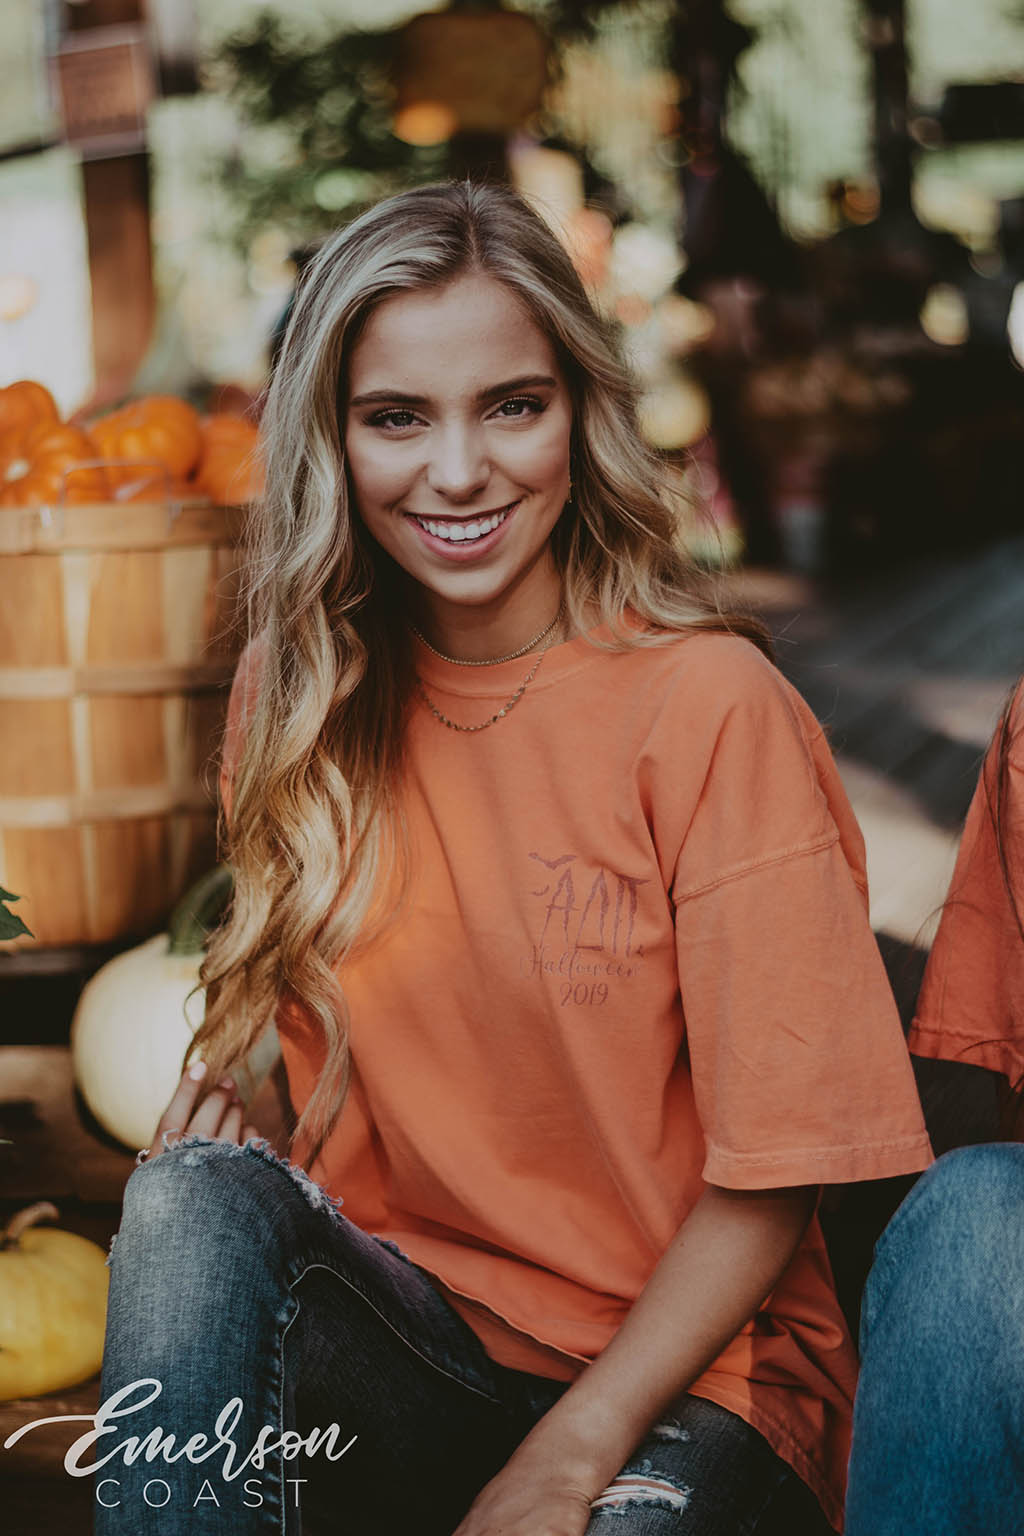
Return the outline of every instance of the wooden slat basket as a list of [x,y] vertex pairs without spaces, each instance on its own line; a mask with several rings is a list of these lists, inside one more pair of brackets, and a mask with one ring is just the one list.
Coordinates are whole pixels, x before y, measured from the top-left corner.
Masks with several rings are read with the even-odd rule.
[[5,945],[4,949],[103,943],[156,931],[189,881],[214,861],[216,804],[213,771],[237,649],[238,553],[245,512],[198,501],[0,509],[0,885],[22,897],[16,909],[36,937]]

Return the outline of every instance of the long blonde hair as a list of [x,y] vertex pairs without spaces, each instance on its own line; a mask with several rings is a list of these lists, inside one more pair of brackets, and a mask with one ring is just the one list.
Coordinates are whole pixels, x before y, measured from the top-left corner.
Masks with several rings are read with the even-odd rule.
[[[396,293],[443,287],[466,271],[481,271],[507,286],[550,340],[566,379],[572,406],[571,456],[574,492],[551,539],[572,633],[591,629],[597,612],[617,647],[655,643],[694,627],[745,634],[770,655],[766,631],[754,618],[722,612],[708,583],[683,551],[665,471],[638,428],[635,382],[607,322],[595,311],[567,253],[542,218],[517,194],[504,186],[459,182],[417,187],[380,202],[326,242],[304,276],[270,389],[264,419],[268,485],[248,532],[246,593],[250,656],[259,655],[259,681],[247,702],[246,729],[234,773],[230,826],[221,823],[224,854],[234,873],[234,899],[205,956],[206,1016],[189,1049],[208,1060],[210,1082],[248,1053],[285,997],[306,1011],[324,1048],[316,1085],[292,1134],[292,1145],[309,1138],[307,1163],[316,1158],[342,1110],[350,1079],[346,1006],[337,974],[339,964],[371,930],[381,888],[398,892],[403,840],[398,793],[404,720],[412,685],[411,651],[396,569],[367,534],[354,508],[343,451],[347,367],[352,348],[376,305]],[[647,622],[645,631],[622,622],[628,609]]]

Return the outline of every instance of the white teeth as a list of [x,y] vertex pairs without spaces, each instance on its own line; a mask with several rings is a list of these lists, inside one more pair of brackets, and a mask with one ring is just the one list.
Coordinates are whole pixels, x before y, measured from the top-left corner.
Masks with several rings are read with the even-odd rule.
[[507,518],[512,507],[485,519],[463,523],[439,522],[418,517],[415,518],[419,525],[434,536],[446,541],[453,542],[473,541],[485,536],[496,529]]

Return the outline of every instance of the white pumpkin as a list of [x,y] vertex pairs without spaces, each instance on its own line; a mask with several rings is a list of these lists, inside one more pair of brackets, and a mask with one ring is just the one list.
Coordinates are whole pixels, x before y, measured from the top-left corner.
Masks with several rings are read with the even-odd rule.
[[[170,918],[169,930],[111,959],[84,985],[71,1026],[71,1048],[74,1077],[87,1106],[102,1127],[134,1151],[151,1145],[158,1123],[180,1080],[185,1049],[204,1016],[205,993],[197,988],[204,940],[231,890],[230,872],[220,865],[188,891]],[[281,1054],[275,1028],[270,1025],[244,1062],[231,1070],[244,1102],[249,1100]]]

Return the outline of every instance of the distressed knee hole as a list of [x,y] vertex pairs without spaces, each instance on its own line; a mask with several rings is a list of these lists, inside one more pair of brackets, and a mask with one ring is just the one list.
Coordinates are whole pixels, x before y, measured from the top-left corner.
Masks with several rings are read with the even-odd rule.
[[[343,1198],[332,1196],[300,1167],[279,1156],[265,1137],[254,1137],[240,1145],[195,1132],[181,1134],[172,1128],[162,1133],[163,1155],[172,1154],[175,1161],[188,1166],[200,1165],[212,1156],[256,1159],[276,1168],[290,1178],[313,1210],[330,1214],[340,1214]],[[149,1150],[145,1149],[136,1158],[137,1168],[146,1159]],[[169,1142],[171,1135],[177,1139]]]
[[664,1421],[653,1426],[649,1432],[650,1436],[659,1440],[686,1442],[690,1441],[691,1437],[690,1431],[684,1428],[680,1424],[670,1421]]
[[693,1491],[691,1487],[664,1475],[641,1473],[623,1473],[616,1477],[608,1487],[591,1502],[591,1511],[606,1510],[612,1513],[624,1513],[639,1506],[660,1506],[680,1514],[687,1508]]

